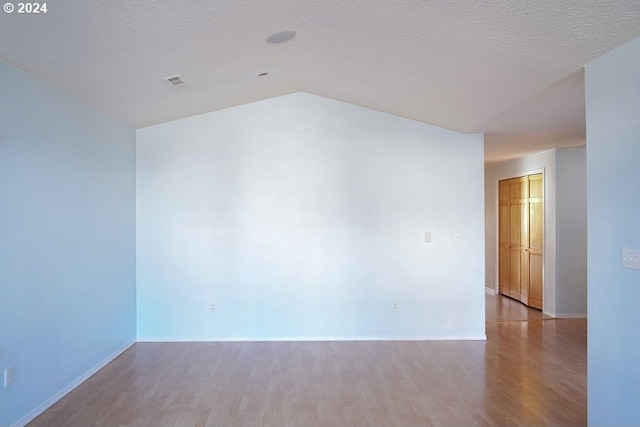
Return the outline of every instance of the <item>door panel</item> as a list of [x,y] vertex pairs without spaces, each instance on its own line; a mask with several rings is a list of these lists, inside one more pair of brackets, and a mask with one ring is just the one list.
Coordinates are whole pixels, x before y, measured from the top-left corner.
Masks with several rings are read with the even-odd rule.
[[529,247],[542,250],[543,246],[543,206],[542,201],[538,201],[533,200],[529,205]]
[[519,249],[520,263],[520,295],[519,300],[526,304],[528,303],[529,283],[529,261],[528,257],[529,243],[529,217],[528,188],[529,183],[527,178],[525,176],[519,183],[521,187],[521,191],[519,203],[520,207],[520,245]]
[[501,181],[499,184],[499,239],[499,259],[498,284],[500,293],[509,296],[509,223],[508,219],[509,213],[509,192],[510,186],[508,181]]
[[[520,257],[521,243],[521,207],[518,198],[515,202],[511,199],[509,209],[509,260],[509,296],[513,298],[520,299],[521,289],[520,285],[521,279]],[[519,194],[518,190],[514,191],[513,187],[519,187],[518,183],[514,183],[512,187],[511,195]]]
[[529,177],[530,184],[529,185],[529,245],[529,300],[528,305],[542,310],[543,280],[543,260],[544,232],[543,189],[543,174],[536,174]]
[[542,302],[543,278],[542,274],[543,270],[543,258],[542,253],[530,253],[529,260],[530,266],[529,270],[530,274],[529,294],[528,305],[535,308],[542,310]]

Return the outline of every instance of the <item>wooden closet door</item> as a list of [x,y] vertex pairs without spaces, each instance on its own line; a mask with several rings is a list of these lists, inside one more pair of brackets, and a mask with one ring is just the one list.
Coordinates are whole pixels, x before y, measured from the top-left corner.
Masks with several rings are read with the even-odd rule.
[[526,177],[510,180],[510,194],[509,227],[510,231],[509,244],[509,265],[510,289],[509,296],[519,300],[526,300],[528,292],[528,265],[525,252],[528,242],[528,181]]
[[529,249],[528,253],[529,275],[529,295],[527,304],[538,309],[542,309],[543,281],[543,245],[544,227],[543,220],[544,216],[543,211],[543,174],[529,175]]
[[520,254],[521,264],[520,268],[521,274],[521,290],[520,301],[528,305],[529,291],[529,237],[530,226],[529,213],[529,207],[530,203],[529,194],[529,177],[523,177],[521,182],[522,190],[520,205],[521,203],[521,239]]
[[520,301],[535,308],[542,309],[543,267],[543,174],[536,174],[499,182],[499,266],[498,277],[500,293]]
[[509,296],[510,292],[509,277],[509,219],[510,183],[507,179],[499,182],[499,242],[498,280],[499,290],[501,294]]

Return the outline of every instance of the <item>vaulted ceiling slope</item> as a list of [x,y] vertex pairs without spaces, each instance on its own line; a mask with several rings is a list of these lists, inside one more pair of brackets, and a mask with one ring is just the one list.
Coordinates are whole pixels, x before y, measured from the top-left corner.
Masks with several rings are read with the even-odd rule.
[[[593,59],[640,35],[640,2],[624,0],[515,0],[459,1],[305,0],[135,1],[71,0],[49,2],[46,14],[0,14],[0,58],[133,127],[137,128],[285,94],[302,91],[463,132],[500,132],[518,120],[526,127],[528,111],[521,103],[576,72]],[[283,30],[297,31],[297,37],[284,44],[265,44],[265,37]],[[162,79],[179,73],[188,86],[183,89],[172,89]],[[556,120],[577,106],[568,101],[563,111],[553,112]],[[515,120],[509,109],[520,104]]]

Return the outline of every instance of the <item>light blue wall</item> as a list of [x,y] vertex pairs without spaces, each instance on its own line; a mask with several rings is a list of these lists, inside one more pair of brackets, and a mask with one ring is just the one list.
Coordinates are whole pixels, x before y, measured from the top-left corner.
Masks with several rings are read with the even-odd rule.
[[[138,339],[145,340],[448,338],[484,338],[484,314],[483,136],[462,134],[303,93],[300,93],[137,130],[137,171]],[[432,243],[424,243],[424,231],[432,232]],[[455,232],[461,235],[461,243],[454,243]]]
[[110,355],[135,339],[135,132],[64,94],[5,64],[0,61],[0,369],[11,366],[14,370],[12,387],[0,389],[0,426],[16,423]]
[[640,271],[621,268],[621,251],[623,247],[640,248],[640,37],[590,63],[586,70],[588,228],[588,361],[588,410],[590,426],[640,426]]
[[560,148],[556,150],[556,272],[556,292],[557,308],[556,317],[571,317],[586,316],[587,312],[587,227],[586,150],[584,146],[574,148]]

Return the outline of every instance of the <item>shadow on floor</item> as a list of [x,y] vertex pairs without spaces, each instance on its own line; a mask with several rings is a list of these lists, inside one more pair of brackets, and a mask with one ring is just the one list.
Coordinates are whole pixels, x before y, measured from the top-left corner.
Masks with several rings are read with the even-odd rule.
[[522,321],[541,320],[554,319],[544,314],[539,310],[531,308],[518,301],[502,295],[496,295],[486,294],[485,301],[485,323],[492,323],[514,321]]

